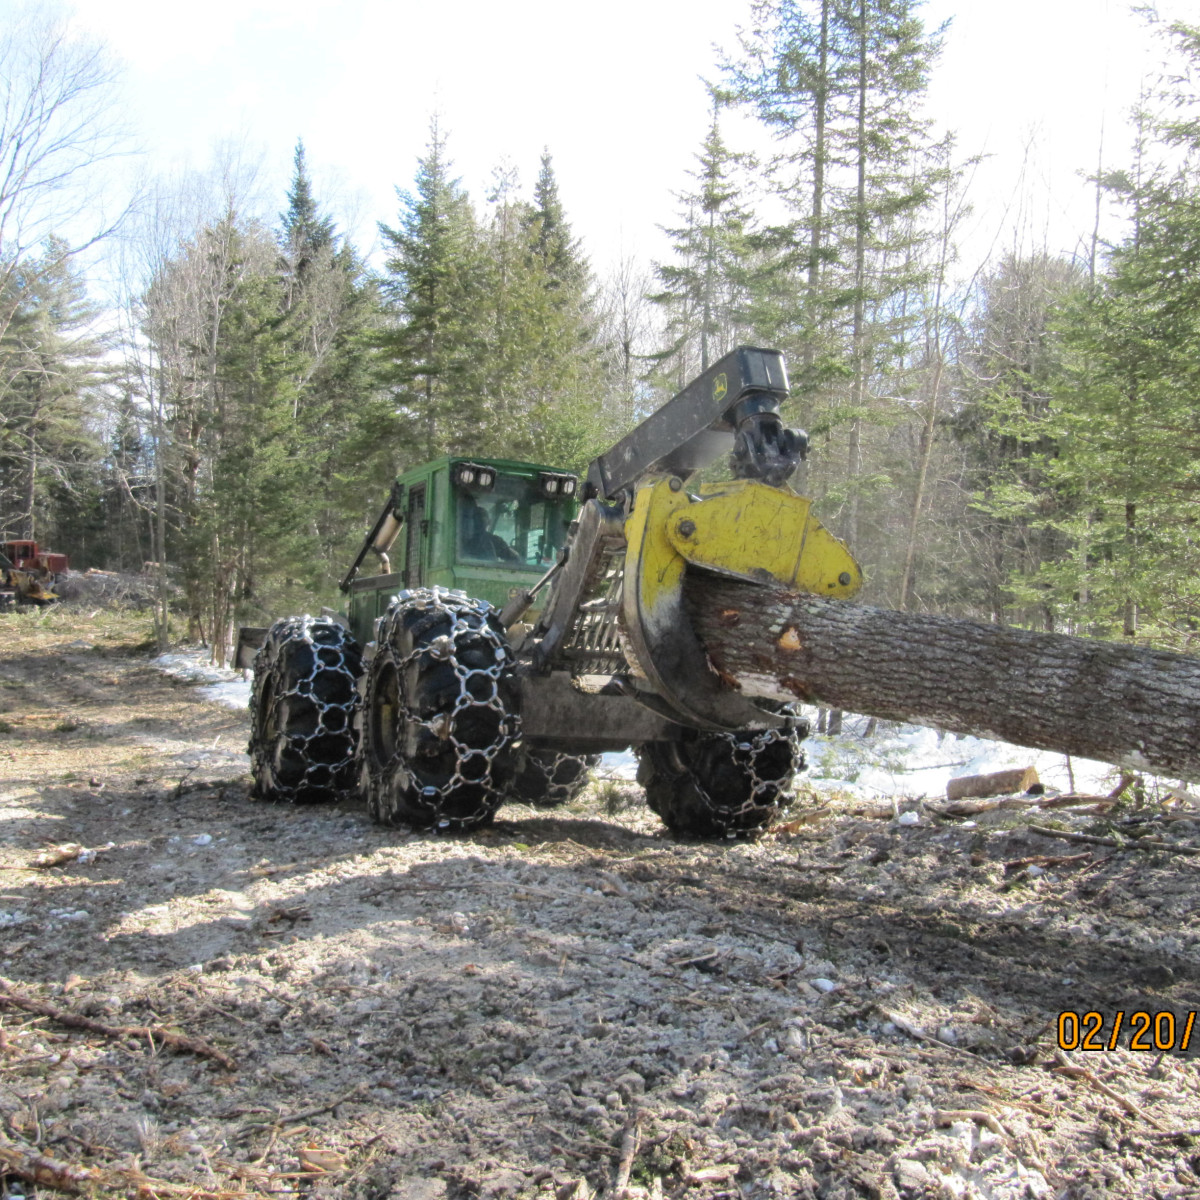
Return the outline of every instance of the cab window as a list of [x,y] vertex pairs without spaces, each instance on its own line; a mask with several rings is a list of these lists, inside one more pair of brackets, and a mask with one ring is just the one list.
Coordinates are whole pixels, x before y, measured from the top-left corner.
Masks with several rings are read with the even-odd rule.
[[494,488],[484,491],[460,487],[457,491],[457,544],[459,560],[544,570],[552,565],[565,539],[566,526],[562,500],[549,500],[540,493],[534,480],[498,474]]

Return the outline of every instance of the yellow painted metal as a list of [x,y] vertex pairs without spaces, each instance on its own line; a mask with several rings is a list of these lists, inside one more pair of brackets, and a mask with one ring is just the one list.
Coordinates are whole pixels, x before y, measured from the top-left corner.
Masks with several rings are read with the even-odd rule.
[[626,615],[653,634],[662,617],[662,600],[674,601],[679,595],[686,563],[671,543],[667,532],[674,513],[693,507],[679,480],[663,478],[654,484],[638,488],[632,513],[626,522]]
[[12,568],[7,570],[0,570],[0,585],[10,588],[25,602],[43,606],[59,601],[59,596],[55,592],[44,586],[39,578],[31,572],[23,569]]
[[736,577],[844,599],[861,586],[861,572],[843,543],[829,534],[811,514],[809,501],[792,492],[748,480],[702,488],[698,499],[689,496],[678,478],[664,478],[637,489],[632,512],[625,523],[626,549],[623,601],[624,624],[631,660],[656,693],[689,723],[701,728],[758,728],[775,718],[721,683],[689,622],[683,602],[683,575],[689,563]]
[[653,625],[658,601],[678,592],[686,562],[757,583],[774,582],[788,588],[841,599],[853,596],[862,586],[861,570],[843,542],[829,533],[811,513],[811,501],[794,493],[749,480],[702,487],[699,500],[692,501],[682,489],[673,490],[668,479],[640,488],[625,531],[629,548],[626,578],[635,591],[639,618]]
[[701,488],[700,500],[679,511],[674,507],[663,513],[667,536],[674,550],[690,563],[733,576],[760,582],[774,582],[791,589],[836,598],[850,598],[862,587],[862,572],[844,542],[829,533],[811,513],[811,501],[788,490],[773,487],[754,481],[736,481]]

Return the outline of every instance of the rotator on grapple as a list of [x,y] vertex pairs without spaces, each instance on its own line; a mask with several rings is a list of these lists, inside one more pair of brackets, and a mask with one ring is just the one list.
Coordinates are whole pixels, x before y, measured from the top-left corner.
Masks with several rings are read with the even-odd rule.
[[[783,357],[774,351],[743,347],[731,352],[589,466],[586,479],[535,464],[449,457],[401,474],[342,584],[349,612],[286,618],[266,630],[241,630],[237,662],[254,666],[251,748],[257,791],[266,798],[302,802],[362,793],[376,821],[463,830],[489,822],[506,798],[550,806],[575,796],[599,752],[635,746],[648,803],[675,833],[701,835],[753,832],[780,810],[802,758],[804,723],[787,708],[728,689],[712,668],[683,608],[683,582],[688,571],[707,571],[832,597],[849,597],[862,585],[859,568],[844,545],[825,530],[787,483],[806,454],[807,437],[784,427],[779,410],[788,388]],[[692,475],[726,453],[734,479],[687,490]],[[374,553],[382,573],[362,576],[362,564]]]

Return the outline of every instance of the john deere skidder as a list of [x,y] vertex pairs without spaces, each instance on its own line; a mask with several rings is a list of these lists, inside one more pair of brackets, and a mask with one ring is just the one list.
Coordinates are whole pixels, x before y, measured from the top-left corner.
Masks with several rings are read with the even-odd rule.
[[[807,449],[806,435],[784,428],[778,410],[787,390],[786,364],[776,351],[743,347],[731,352],[589,466],[585,480],[543,465],[448,457],[400,475],[341,585],[349,611],[280,619],[268,630],[242,630],[238,662],[254,664],[251,752],[257,792],[268,799],[308,802],[361,794],[379,823],[462,830],[488,823],[506,797],[551,807],[577,794],[597,753],[634,746],[648,803],[675,833],[699,835],[751,832],[774,818],[802,761],[803,722],[779,704],[749,699],[723,686],[690,625],[682,600],[685,572],[706,571],[844,598],[858,590],[862,575],[846,548],[811,516],[809,502],[786,486]],[[688,490],[689,477],[727,453],[734,480]],[[361,573],[373,553],[382,573]]]

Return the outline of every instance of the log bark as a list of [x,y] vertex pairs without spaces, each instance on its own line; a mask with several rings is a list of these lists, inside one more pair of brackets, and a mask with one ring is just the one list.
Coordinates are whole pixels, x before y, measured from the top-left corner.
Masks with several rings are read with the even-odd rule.
[[1109,762],[1132,771],[1153,771],[1177,779],[1200,780],[1200,659],[1170,652],[991,625],[937,615],[898,612],[692,573],[685,586],[693,623],[714,667],[727,683],[749,695],[831,706],[891,720],[901,720]]

